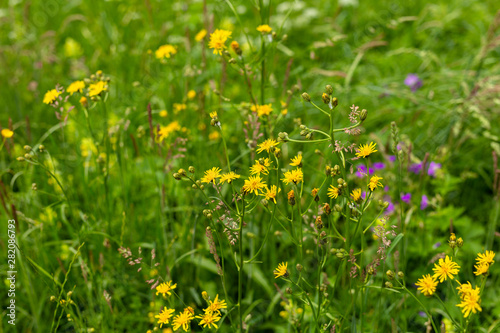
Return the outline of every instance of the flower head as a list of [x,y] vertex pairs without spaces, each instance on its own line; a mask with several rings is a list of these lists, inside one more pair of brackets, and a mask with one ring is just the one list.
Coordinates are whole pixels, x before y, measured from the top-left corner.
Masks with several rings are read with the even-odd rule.
[[73,95],[73,93],[78,92],[82,93],[83,89],[85,88],[85,84],[84,81],[76,81],[72,83],[71,83],[66,90],[71,95]]
[[171,285],[172,281],[169,281],[165,283],[162,283],[156,287],[156,295],[160,294],[161,293],[164,297],[166,293],[169,297],[171,295],[171,291],[177,287],[177,284],[172,284]]
[[209,48],[210,48],[214,49],[213,54],[217,54],[222,55],[222,51],[227,48],[225,45],[225,43],[229,37],[230,39],[231,37],[232,32],[227,30],[217,29],[210,35]]
[[229,172],[224,174],[223,173],[220,177],[219,183],[223,185],[226,181],[228,184],[230,183],[234,180],[241,177],[241,176],[232,171]]
[[12,130],[8,129],[2,129],[1,132],[1,136],[5,138],[11,138],[14,134],[14,132]]
[[164,309],[160,311],[159,315],[156,315],[155,318],[158,318],[158,324],[160,324],[160,328],[161,328],[163,324],[168,324],[170,319],[175,311],[174,309],[169,309],[166,307],[164,307]]
[[265,141],[258,145],[259,149],[257,149],[257,153],[260,153],[265,150],[265,151],[269,153],[271,149],[272,148],[277,146],[278,144],[278,142],[276,140],[272,139],[266,139]]
[[489,265],[484,263],[481,263],[477,265],[474,265],[474,267],[476,270],[474,273],[476,276],[483,275],[487,273],[488,273],[489,267]]
[[287,185],[291,182],[292,182],[296,185],[302,181],[303,181],[303,173],[301,169],[299,168],[293,170],[285,172],[282,181]]
[[358,202],[361,198],[361,189],[357,188],[359,189],[354,189],[351,194],[351,196],[353,200],[353,201]]
[[478,311],[482,311],[482,309],[479,304],[480,302],[480,290],[477,286],[475,289],[469,288],[464,292],[461,295],[461,303],[456,305],[462,308],[462,313],[464,314],[464,318],[467,318],[470,314],[471,312],[475,313]]
[[423,83],[421,79],[415,74],[411,73],[409,74],[408,74],[404,81],[404,84],[409,87],[410,87],[411,91],[414,92],[419,89],[422,85]]
[[259,117],[261,117],[265,115],[270,115],[273,110],[272,105],[273,104],[268,104],[266,105],[252,105],[250,109],[251,109],[252,112],[256,112]]
[[106,82],[102,81],[98,81],[97,83],[90,84],[89,89],[89,96],[91,97],[100,95],[103,91],[107,91],[108,87]]
[[425,210],[428,207],[429,203],[428,197],[426,195],[422,195],[421,200],[420,208],[421,210]]
[[221,169],[217,167],[214,167],[210,169],[206,171],[205,170],[204,177],[201,178],[201,182],[206,183],[214,182],[214,180],[221,177],[220,173],[221,171]]
[[380,177],[379,177],[375,175],[370,178],[370,180],[368,186],[372,192],[373,191],[374,191],[377,186],[379,187],[383,187],[383,185],[378,181],[384,178]]
[[278,266],[279,267],[274,270],[275,279],[281,277],[287,278],[289,275],[287,268],[288,263],[287,262],[283,262],[278,265]]
[[173,46],[169,44],[168,44],[160,46],[155,52],[155,55],[157,59],[160,59],[171,58],[171,55],[176,54],[177,52],[176,48]]
[[425,275],[420,279],[418,281],[415,285],[419,287],[418,290],[422,292],[425,296],[431,296],[435,291],[438,283],[435,278],[430,276],[430,274],[426,274],[428,275]]
[[225,301],[226,300],[219,300],[217,294],[214,300],[215,301],[209,301],[209,304],[207,308],[205,309],[204,310],[205,313],[220,313],[220,310],[223,309],[227,309],[227,305]]
[[437,264],[435,262],[435,266],[432,270],[436,273],[432,276],[435,278],[439,278],[439,282],[441,282],[445,281],[449,277],[450,279],[454,279],[454,275],[457,275],[459,271],[460,266],[449,258],[449,256],[446,256],[444,261],[442,257]]
[[290,165],[293,166],[302,167],[302,154],[298,154],[298,155],[292,158],[291,161]]
[[183,330],[187,332],[188,330],[189,332],[189,325],[191,321],[192,321],[194,317],[190,310],[189,309],[185,309],[185,310],[174,318],[172,323],[173,325],[173,329],[176,330],[180,328],[182,326]]
[[250,168],[250,172],[252,175],[261,174],[268,174],[268,169],[272,163],[269,158],[263,158],[265,159],[256,160],[254,165],[251,167]]
[[281,188],[277,188],[277,186],[276,185],[272,185],[271,188],[266,187],[264,191],[261,194],[263,197],[264,195],[266,200],[272,200],[276,205],[276,198],[277,194],[281,191]]
[[206,312],[202,315],[197,316],[194,318],[198,318],[202,320],[199,323],[200,326],[211,328],[211,326],[214,326],[217,330],[218,326],[215,323],[219,321],[221,319],[220,314],[221,313],[215,312]]
[[269,25],[265,24],[266,25],[260,25],[255,29],[262,33],[271,33],[272,29]]
[[43,103],[48,104],[52,104],[57,98],[61,93],[61,92],[55,89],[51,89],[45,93],[43,100]]
[[243,192],[247,194],[252,193],[252,192],[256,195],[258,195],[258,191],[266,186],[265,182],[259,177],[261,176],[250,176],[248,180],[245,180],[244,186],[242,188]]
[[199,42],[204,39],[207,34],[207,31],[204,29],[200,30],[195,36],[195,40]]
[[196,97],[196,91],[194,90],[189,90],[187,94],[188,99],[192,100],[193,99]]
[[492,251],[486,251],[484,254],[478,253],[478,257],[476,259],[477,263],[480,264],[492,265],[494,263],[495,253]]
[[166,138],[172,133],[175,131],[177,131],[181,130],[181,128],[180,124],[176,121],[172,122],[169,125],[165,126],[161,126],[157,134],[157,136],[156,140],[159,142],[161,142]]
[[336,187],[332,185],[331,184],[327,192],[328,197],[333,198],[331,199],[336,199],[338,197],[339,193],[339,189]]
[[372,142],[370,144],[362,145],[361,144],[357,150],[356,156],[365,158],[370,155],[370,154],[379,151],[375,149],[376,147],[376,143]]

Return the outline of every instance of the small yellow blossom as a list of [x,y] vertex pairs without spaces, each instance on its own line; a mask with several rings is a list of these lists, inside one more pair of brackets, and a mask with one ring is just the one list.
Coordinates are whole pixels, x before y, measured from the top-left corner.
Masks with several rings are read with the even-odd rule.
[[173,109],[175,114],[180,113],[178,112],[182,111],[186,110],[187,107],[186,104],[176,103],[173,104]]
[[477,286],[475,289],[470,289],[469,291],[462,295],[460,304],[457,304],[457,306],[462,308],[462,312],[465,319],[469,316],[471,312],[476,313],[478,312],[476,311],[482,311],[482,309],[479,304],[480,302],[480,290]]
[[14,132],[12,130],[8,129],[2,129],[1,132],[2,137],[7,138],[11,138],[14,134]]
[[479,263],[478,265],[474,265],[474,267],[476,270],[474,273],[476,276],[483,275],[487,273],[488,273],[489,267],[489,265],[485,263]]
[[161,293],[164,297],[166,293],[169,297],[171,295],[171,291],[177,287],[177,284],[172,284],[171,285],[172,281],[169,281],[165,283],[162,283],[156,287],[156,295],[160,294]]
[[279,267],[274,270],[275,279],[281,277],[287,278],[289,275],[287,268],[288,263],[287,262],[283,262],[278,265],[278,266]]
[[270,115],[273,110],[272,105],[273,104],[269,104],[265,105],[252,105],[250,109],[252,112],[256,112],[259,117],[261,117],[265,115]]
[[158,324],[160,324],[160,328],[161,328],[163,324],[168,324],[170,319],[175,311],[174,309],[169,309],[166,307],[164,307],[164,309],[160,311],[159,315],[156,315],[155,318],[158,318]]
[[357,157],[362,157],[364,158],[368,156],[372,153],[377,152],[376,148],[375,150],[376,144],[377,143],[372,142],[368,145],[369,144],[364,145],[360,145],[360,147],[356,150],[358,151],[356,154]]
[[214,111],[210,113],[210,117],[213,119],[217,118],[218,116],[217,112],[215,111]]
[[233,51],[237,52],[237,51],[240,47],[239,43],[236,41],[232,41],[230,45],[230,46],[233,50]]
[[[256,160],[254,165],[251,167],[250,168],[250,172],[252,175],[261,174],[261,173],[266,175],[269,173],[268,169],[272,163],[269,158],[263,158],[265,159],[258,160]],[[263,164],[261,164],[260,160],[262,160]]]
[[88,105],[88,101],[86,97],[84,96],[82,96],[79,101],[80,103],[83,107],[87,107]]
[[380,177],[379,177],[375,175],[370,178],[370,180],[368,186],[372,192],[373,191],[375,190],[377,186],[382,187],[384,186],[378,181],[384,178]]
[[486,251],[484,254],[480,253],[478,253],[478,257],[476,259],[477,263],[480,264],[492,265],[494,263],[495,253],[492,251]]
[[61,93],[55,89],[53,89],[46,92],[43,99],[43,103],[48,104],[52,104],[57,98]]
[[214,167],[206,171],[204,177],[201,178],[201,182],[206,183],[214,182],[214,180],[221,177],[220,173],[221,171],[221,169],[217,167]]
[[187,95],[188,99],[192,100],[193,99],[196,97],[196,92],[193,90],[189,90],[191,91],[188,91]]
[[219,313],[215,312],[206,312],[205,314],[194,317],[202,320],[199,323],[200,326],[211,328],[211,326],[214,326],[217,330],[218,326],[215,323],[219,321],[221,318]]
[[291,161],[290,165],[293,166],[302,167],[302,154],[298,154],[298,155],[292,158]]
[[163,118],[164,118],[168,116],[168,112],[166,110],[162,110],[159,112],[159,116]]
[[232,32],[227,30],[217,29],[210,35],[209,48],[210,48],[214,49],[213,54],[217,54],[222,55],[222,51],[227,48],[225,44],[228,38],[232,38],[231,37]]
[[166,126],[161,126],[160,129],[157,134],[157,141],[161,142],[171,134],[172,132],[181,130],[181,128],[180,124],[176,121],[173,122]]
[[470,282],[466,282],[468,283],[461,284],[459,285],[461,286],[457,287],[458,293],[461,299],[462,299],[469,293],[473,290],[473,289]]
[[287,185],[291,182],[292,182],[296,185],[302,181],[303,181],[303,173],[301,169],[299,168],[293,170],[285,172],[282,181]]
[[200,30],[195,36],[195,40],[198,42],[199,42],[204,39],[207,34],[207,31],[204,29]]
[[327,192],[328,197],[333,198],[331,199],[336,199],[338,197],[339,193],[339,189],[336,187],[332,185],[331,184]]
[[107,91],[108,87],[106,82],[102,81],[98,81],[97,83],[90,84],[89,89],[89,96],[91,97],[100,95],[103,91]]
[[447,279],[449,277],[450,279],[454,279],[454,275],[457,275],[459,271],[460,266],[449,258],[449,256],[446,256],[444,261],[441,257],[441,260],[440,258],[437,264],[435,262],[433,270],[435,273],[433,276],[434,278],[438,278],[441,283]]
[[174,318],[172,323],[174,328],[172,329],[177,330],[178,330],[181,326],[185,332],[189,331],[189,325],[191,321],[192,321],[194,317],[192,313],[189,310],[185,309],[185,310]]
[[266,25],[260,25],[256,28],[259,32],[264,33],[271,33],[272,29],[269,25],[265,24]]
[[227,305],[225,300],[219,300],[218,297],[218,293],[213,301],[209,301],[209,304],[207,308],[205,309],[204,310],[205,313],[220,313],[220,310],[223,309],[227,309]]
[[272,185],[271,188],[266,187],[265,190],[266,191],[263,191],[261,195],[264,196],[266,200],[272,200],[276,205],[276,198],[277,194],[281,191],[281,188],[277,188],[277,186],[276,185]]
[[256,195],[258,195],[258,191],[266,186],[265,182],[259,177],[261,176],[250,176],[248,180],[245,180],[244,186],[242,188],[243,192],[247,194],[252,193],[252,192]]
[[214,141],[220,138],[220,133],[217,131],[212,131],[209,135],[209,140]]
[[419,287],[418,290],[422,292],[425,296],[431,296],[435,291],[438,283],[435,278],[430,276],[430,274],[426,274],[428,275],[424,275],[420,280],[419,278],[418,282],[414,284]]
[[358,202],[361,198],[361,189],[357,188],[359,189],[354,189],[351,194],[351,196],[353,200],[353,201]]
[[271,148],[275,147],[279,144],[276,140],[272,139],[268,139],[258,145],[259,149],[257,149],[257,153],[260,153],[265,150],[265,151],[269,153],[271,149]]
[[219,182],[220,184],[224,184],[225,182],[230,183],[234,180],[240,178],[241,176],[232,171],[229,172],[221,175]]
[[177,53],[177,51],[174,46],[168,44],[160,46],[155,52],[155,55],[157,59],[160,59],[171,58],[171,55],[173,55]]
[[85,84],[84,81],[76,81],[72,83],[71,83],[66,90],[71,95],[73,95],[73,93],[78,92],[82,93],[83,89],[85,88]]

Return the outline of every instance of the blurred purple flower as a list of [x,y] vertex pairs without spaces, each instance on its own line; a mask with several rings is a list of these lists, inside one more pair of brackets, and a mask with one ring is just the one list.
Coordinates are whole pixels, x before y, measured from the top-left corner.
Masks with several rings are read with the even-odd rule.
[[381,170],[385,168],[385,164],[382,162],[375,162],[373,165],[373,169],[376,170]]
[[410,171],[416,174],[419,174],[422,169],[422,163],[415,163],[411,165],[410,164],[409,171]]
[[[367,169],[365,165],[358,165],[357,168],[356,176],[360,178],[365,177],[367,172]],[[369,170],[369,174],[373,174],[374,171],[373,168],[370,168]]]
[[428,175],[435,177],[436,177],[436,174],[437,170],[441,169],[441,165],[440,163],[430,162],[428,169]]
[[390,196],[386,195],[384,198],[384,201],[388,202],[389,204],[385,211],[388,214],[390,214],[395,211],[395,207],[392,201],[391,200]]
[[396,156],[394,155],[389,155],[388,158],[390,162],[395,162],[396,160]]
[[420,316],[424,318],[428,317],[427,316],[425,312],[424,311],[420,311],[418,312],[419,316]]
[[423,82],[416,74],[410,73],[410,75],[409,73],[404,81],[404,84],[410,88],[412,92],[415,92],[422,86]]
[[403,194],[402,192],[401,196],[401,200],[406,203],[409,204],[410,204],[411,200],[411,193],[409,193]]
[[420,206],[421,211],[422,210],[424,210],[428,207],[429,203],[428,198],[426,195],[422,195]]
[[385,186],[384,189],[385,192],[388,192],[390,190],[389,186]]
[[441,242],[438,242],[434,244],[433,247],[435,249],[436,249],[441,246]]
[[361,195],[362,199],[364,200],[366,197],[366,191],[363,191]]

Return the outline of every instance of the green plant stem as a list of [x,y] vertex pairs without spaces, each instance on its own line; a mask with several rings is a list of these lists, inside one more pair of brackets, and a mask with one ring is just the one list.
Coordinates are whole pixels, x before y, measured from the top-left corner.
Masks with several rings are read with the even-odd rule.
[[243,311],[241,301],[242,303],[242,295],[243,287],[242,289],[243,271],[244,262],[243,257],[243,221],[245,213],[245,203],[243,198],[243,203],[242,212],[240,216],[239,237],[238,241],[239,245],[239,252],[240,258],[239,262],[240,262],[238,274],[238,304],[240,327],[240,332],[243,332]]
[[430,320],[435,332],[440,332],[437,330],[437,326],[436,326],[432,317],[428,310],[418,298],[412,293],[400,282],[396,279],[397,282],[399,283],[403,290],[405,290],[409,295],[415,299],[424,310],[428,316]]

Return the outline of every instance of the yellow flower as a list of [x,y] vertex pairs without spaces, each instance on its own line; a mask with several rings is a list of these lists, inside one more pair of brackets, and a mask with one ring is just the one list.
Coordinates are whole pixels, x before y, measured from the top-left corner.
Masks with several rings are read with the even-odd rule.
[[333,198],[331,199],[336,199],[338,197],[339,193],[339,189],[336,187],[332,185],[331,184],[327,192],[328,197]]
[[261,195],[266,197],[264,198],[267,200],[272,200],[276,205],[276,200],[277,192],[278,194],[281,190],[281,188],[277,188],[277,186],[276,185],[272,185],[271,188],[266,187],[265,190]]
[[290,165],[293,166],[302,167],[302,154],[298,154],[298,155],[292,158],[291,161]]
[[450,279],[454,279],[453,275],[457,275],[459,271],[460,266],[456,263],[451,260],[447,255],[443,261],[442,257],[439,261],[437,265],[435,262],[435,266],[432,270],[436,273],[432,276],[435,278],[438,278],[441,283],[446,280],[447,280],[448,276]]
[[107,91],[108,87],[105,81],[99,81],[98,82],[90,85],[89,88],[89,95],[90,97],[100,95],[103,91]]
[[287,278],[289,275],[287,268],[288,263],[283,262],[277,266],[279,267],[274,270],[275,279],[281,277]]
[[430,274],[426,274],[428,275],[425,275],[414,284],[417,286],[419,286],[418,290],[422,292],[425,296],[431,296],[435,291],[438,283],[435,279],[435,278],[430,276]]
[[181,128],[180,124],[176,121],[173,122],[166,126],[161,126],[160,129],[157,134],[157,141],[161,142],[171,134],[172,132],[181,130]]
[[204,29],[200,30],[195,36],[195,40],[198,42],[199,42],[204,39],[207,34],[207,31]]
[[162,283],[156,287],[156,295],[157,295],[161,293],[164,297],[166,293],[169,297],[171,294],[171,290],[175,289],[177,286],[177,284],[172,284],[171,285],[172,281],[169,281],[165,283]]
[[14,134],[14,132],[12,130],[8,129],[2,129],[1,132],[2,137],[7,138],[11,138]]
[[163,324],[168,324],[170,319],[175,311],[174,309],[169,309],[166,307],[164,307],[164,309],[160,311],[159,315],[156,315],[155,318],[158,318],[158,324],[160,324],[160,328],[161,328]]
[[225,43],[229,37],[230,39],[231,37],[232,32],[227,30],[217,29],[210,35],[209,48],[210,48],[214,49],[213,54],[217,54],[222,55],[222,51],[227,48],[225,45]]
[[237,51],[240,47],[239,43],[236,41],[232,41],[230,45],[230,46],[233,50],[233,51],[237,52]]
[[361,189],[357,188],[359,189],[354,189],[351,194],[351,196],[353,200],[353,201],[358,202],[361,198]]
[[219,181],[220,184],[224,184],[225,182],[230,183],[235,179],[242,177],[231,170],[229,173],[222,174]]
[[210,113],[210,117],[213,119],[218,117],[218,115],[216,111]]
[[202,324],[204,329],[207,325],[210,329],[212,324],[217,330],[218,326],[215,323],[219,321],[221,318],[219,313],[207,312],[203,315],[201,315],[194,317],[197,318],[202,319],[199,323],[200,327]]
[[478,257],[476,259],[477,263],[480,264],[485,264],[489,266],[490,265],[494,263],[495,253],[492,251],[486,251],[484,254],[478,253]]
[[293,182],[296,186],[299,182],[303,181],[303,173],[301,169],[299,168],[297,168],[297,169],[285,172],[284,175],[284,177],[286,177],[281,180],[287,185],[291,182]]
[[312,197],[316,197],[319,191],[319,189],[317,188],[313,188],[311,191],[311,195]]
[[182,325],[183,330],[187,332],[188,330],[189,332],[189,325],[190,323],[193,319],[194,318],[192,313],[187,309],[186,308],[183,312],[176,316],[173,320],[173,329],[176,330],[180,328]]
[[248,180],[245,180],[244,186],[242,188],[243,192],[247,194],[252,193],[252,192],[256,195],[258,195],[258,191],[262,188],[266,186],[265,182],[259,177],[261,176],[250,176]]
[[384,178],[380,177],[379,177],[375,175],[370,178],[370,180],[368,186],[369,187],[371,191],[375,191],[374,190],[377,186],[382,187],[384,186],[378,181]]
[[259,117],[261,117],[265,115],[270,115],[273,110],[272,105],[273,104],[268,104],[266,105],[252,105],[250,109],[251,109],[252,112],[256,112]]
[[155,55],[157,59],[171,58],[171,55],[178,53],[174,46],[168,44],[160,46],[155,52]]
[[461,286],[457,287],[458,293],[461,299],[464,299],[465,296],[473,290],[471,285],[470,282],[466,282],[468,283],[461,284],[459,285]]
[[368,145],[369,144],[364,145],[360,145],[360,147],[356,150],[358,151],[356,154],[357,157],[362,157],[364,158],[368,156],[372,153],[377,152],[376,148],[375,150],[376,144],[377,143],[372,142]]
[[477,286],[475,289],[471,289],[470,291],[463,295],[461,304],[457,304],[457,306],[462,308],[462,313],[464,314],[464,318],[467,318],[469,316],[470,312],[477,313],[477,311],[482,311],[482,309],[479,304],[480,302],[480,298],[479,294],[480,290]]
[[252,175],[261,174],[261,173],[267,175],[268,173],[268,169],[272,163],[269,158],[264,158],[266,159],[261,159],[263,160],[263,164],[261,164],[259,160],[256,160],[254,165],[251,167],[250,168],[250,172]]
[[192,100],[193,99],[196,97],[196,92],[193,90],[189,90],[191,91],[188,91],[187,95],[188,99]]
[[57,98],[61,93],[55,89],[53,89],[46,92],[43,99],[43,103],[48,104],[52,104]]
[[260,25],[256,28],[259,32],[264,33],[269,33],[273,30],[272,29],[269,25],[265,24],[266,25]]
[[265,151],[269,153],[272,147],[276,147],[278,144],[278,142],[276,140],[272,139],[268,139],[258,145],[259,149],[257,149],[257,152],[260,153],[265,150]]
[[80,103],[83,107],[87,107],[88,105],[88,101],[86,97],[84,96],[82,96],[79,101]]
[[173,105],[174,113],[176,114],[181,111],[186,110],[187,107],[186,104],[184,104],[174,103]]
[[82,93],[83,89],[85,88],[85,84],[84,81],[75,81],[69,85],[66,91],[72,95],[74,94],[72,93],[78,92]]
[[162,110],[159,112],[159,116],[164,118],[165,117],[169,116],[168,115],[168,112],[166,110]]
[[221,177],[220,175],[221,169],[217,167],[213,167],[213,168],[206,171],[204,177],[201,178],[201,182],[207,183],[214,182],[214,180]]
[[212,131],[209,135],[209,140],[215,141],[216,140],[220,138],[220,133],[217,131]]
[[209,301],[209,304],[207,308],[205,309],[204,310],[205,313],[220,313],[220,310],[223,309],[227,309],[227,305],[225,301],[226,300],[219,300],[218,297],[218,293],[213,301]]
[[489,269],[489,265],[485,263],[479,263],[478,265],[474,265],[474,266],[476,270],[474,273],[476,276],[482,275],[487,273]]

